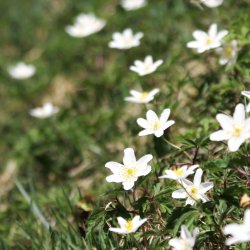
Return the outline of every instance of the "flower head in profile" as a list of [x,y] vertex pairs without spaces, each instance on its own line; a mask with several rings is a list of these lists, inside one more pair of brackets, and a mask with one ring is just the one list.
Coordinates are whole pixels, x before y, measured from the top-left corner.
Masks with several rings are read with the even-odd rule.
[[148,92],[140,92],[135,90],[131,90],[130,92],[131,96],[125,98],[125,100],[131,102],[136,103],[140,103],[140,104],[144,103],[148,103],[152,101],[157,93],[159,93],[159,89],[154,89]]
[[145,130],[142,130],[139,134],[139,136],[143,136],[151,134],[153,134],[157,137],[161,137],[164,133],[164,131],[175,123],[176,122],[172,120],[168,120],[168,119],[170,115],[170,109],[164,109],[160,117],[158,117],[156,113],[154,111],[150,110],[147,111],[146,115],[146,119],[142,118],[138,118],[137,121],[138,125],[142,127]]
[[210,135],[210,140],[215,141],[221,141],[226,140],[228,141],[228,145],[229,151],[233,152],[237,151],[240,147],[246,140],[250,138],[250,118],[246,118],[245,115],[245,108],[243,104],[238,104],[235,109],[233,116],[233,117],[223,114],[219,114],[215,117],[220,124],[222,128],[222,129],[215,132]]
[[[241,94],[249,99],[250,99],[250,91],[242,91]],[[250,101],[246,107],[246,111],[247,113],[250,112]]]
[[243,224],[237,224],[235,223],[229,224],[224,227],[223,231],[225,235],[231,235],[231,237],[226,240],[226,245],[230,245],[240,243],[246,242],[250,242],[250,209],[247,209],[244,214]]
[[146,0],[121,0],[121,6],[127,11],[135,10],[143,7],[147,4]]
[[181,233],[180,238],[174,238],[169,241],[169,245],[174,248],[172,249],[175,250],[192,250],[195,244],[196,239],[198,234],[199,234],[199,229],[197,228],[194,229],[192,233],[191,234],[185,225],[182,225],[181,228]]
[[150,154],[148,154],[142,157],[138,160],[137,161],[135,157],[134,150],[131,148],[126,148],[124,151],[123,164],[118,163],[112,161],[105,164],[105,167],[109,168],[112,172],[113,174],[105,178],[109,182],[122,183],[125,190],[129,190],[133,188],[134,184],[140,176],[145,176],[150,173],[151,169],[151,166],[147,163],[152,160],[153,156]]
[[24,62],[20,62],[14,66],[10,66],[8,69],[8,71],[11,77],[15,79],[20,80],[27,79],[31,77],[35,74],[36,70],[34,66],[32,65],[25,64]]
[[31,116],[42,119],[47,118],[55,114],[59,111],[59,108],[54,106],[54,105],[50,103],[46,103],[41,107],[39,107],[31,110],[30,113]]
[[217,24],[212,24],[209,29],[207,34],[205,31],[197,30],[193,32],[193,37],[197,40],[187,43],[187,47],[190,48],[196,49],[198,53],[202,53],[208,50],[220,47],[222,43],[223,38],[228,34],[228,31],[227,30],[223,30],[219,32],[217,30]]
[[163,178],[176,180],[180,182],[182,181],[180,180],[186,179],[189,175],[194,174],[194,170],[198,168],[199,166],[200,165],[196,165],[188,166],[187,165],[177,168],[172,169],[174,170],[165,170],[165,175],[159,177],[159,178]]
[[121,226],[118,228],[116,228],[112,227],[108,229],[111,231],[120,234],[128,234],[136,232],[142,224],[143,224],[148,220],[146,219],[140,219],[140,216],[136,216],[131,220],[125,220],[124,218],[120,217],[117,218],[119,226]]
[[144,76],[153,73],[163,62],[163,60],[158,60],[154,62],[153,63],[153,59],[151,55],[147,55],[149,56],[146,56],[144,61],[136,60],[134,61],[134,65],[130,66],[130,70],[135,72],[141,76]]
[[126,29],[121,33],[117,32],[113,33],[112,38],[113,40],[109,42],[109,46],[110,48],[114,48],[122,50],[129,49],[133,47],[136,47],[140,45],[140,40],[143,36],[143,32],[139,32],[135,34],[134,35],[132,31],[129,27],[128,29]]
[[201,2],[201,3],[210,8],[215,8],[221,5],[222,5],[224,0],[200,0]]
[[73,25],[67,25],[65,29],[66,31],[70,36],[79,38],[86,37],[90,35],[98,32],[106,25],[106,21],[102,19],[98,18],[93,14],[81,14],[77,16]]
[[229,64],[227,65],[232,65],[236,63],[238,52],[237,42],[238,41],[234,40],[228,43],[224,43],[221,48],[219,48],[218,47],[217,52],[220,56],[219,64],[220,63],[222,65]]
[[205,202],[209,201],[208,197],[205,194],[206,192],[212,188],[213,188],[213,183],[211,182],[207,182],[201,183],[202,176],[203,172],[202,169],[197,169],[194,177],[194,181],[192,182],[184,178],[181,182],[183,189],[177,190],[172,193],[172,197],[176,199],[187,199],[186,202],[186,206],[187,204],[194,205],[198,200],[202,200],[204,202]]

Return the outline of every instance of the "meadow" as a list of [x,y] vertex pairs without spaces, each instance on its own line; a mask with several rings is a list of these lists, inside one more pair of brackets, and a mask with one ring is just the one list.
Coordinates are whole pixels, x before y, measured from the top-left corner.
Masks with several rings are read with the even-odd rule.
[[[198,1],[180,0],[148,0],[146,6],[128,12],[117,0],[10,0],[0,2],[1,15],[0,24],[0,109],[0,249],[64,250],[93,249],[101,250],[112,249],[172,249],[171,239],[183,240],[181,233],[184,225],[191,234],[178,250],[206,250],[223,249],[250,250],[250,226],[243,219],[250,207],[250,115],[250,91],[250,81],[250,0],[226,0],[217,8],[210,8]],[[97,32],[83,37],[74,37],[66,31],[80,13],[92,13],[106,22]],[[207,32],[213,23],[217,25],[217,32],[226,31],[217,42],[222,43],[212,47],[213,41],[208,40],[204,51],[197,52],[195,43],[187,45],[197,37],[205,37],[204,32],[194,37],[193,32],[198,30]],[[113,34],[129,28],[136,34],[144,33],[129,49],[113,47]],[[34,66],[36,72],[30,77],[19,79],[12,76],[9,69],[21,61]],[[136,60],[143,61],[148,54],[159,64],[152,72],[145,74],[134,65]],[[225,225],[246,223],[238,229],[238,241],[230,244]],[[46,103],[52,103],[55,108],[50,115],[42,117],[37,109]],[[141,91],[142,95],[131,100],[131,90]],[[136,216],[143,220],[136,227],[132,220]],[[230,54],[229,59],[222,64],[221,58]],[[224,45],[233,46],[221,52]],[[157,89],[149,99],[149,91]],[[164,112],[162,120],[155,118]],[[124,46],[132,42],[129,37]],[[133,149],[137,159],[143,160],[135,162]],[[124,231],[115,230],[120,226]],[[225,131],[213,135],[218,130]],[[189,174],[183,177],[188,168]]]

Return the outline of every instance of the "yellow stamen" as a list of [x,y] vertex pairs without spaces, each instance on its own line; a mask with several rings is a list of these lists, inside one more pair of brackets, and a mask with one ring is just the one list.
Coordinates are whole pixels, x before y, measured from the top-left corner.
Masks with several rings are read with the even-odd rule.
[[199,198],[198,192],[198,188],[197,187],[193,185],[194,186],[188,186],[186,189],[190,197],[196,200],[200,199]]
[[148,96],[148,92],[143,92],[140,97],[141,102],[142,101],[145,101],[146,100]]
[[185,171],[180,169],[180,168],[177,168],[173,169],[173,172],[178,176],[183,176],[185,172],[183,172]]
[[161,122],[157,121],[153,124],[153,129],[156,130],[160,128],[160,123]]
[[128,220],[125,225],[126,226],[124,226],[127,231],[132,231],[133,229],[133,224],[132,220]]

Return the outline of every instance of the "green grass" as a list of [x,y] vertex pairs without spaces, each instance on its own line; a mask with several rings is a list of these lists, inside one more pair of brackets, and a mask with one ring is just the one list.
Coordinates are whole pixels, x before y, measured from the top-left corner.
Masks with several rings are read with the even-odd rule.
[[[0,151],[1,174],[0,179],[0,249],[129,249],[133,247],[151,249],[169,249],[168,240],[179,233],[181,224],[200,227],[201,234],[198,239],[196,249],[224,249],[225,237],[221,235],[221,227],[228,223],[241,220],[244,209],[239,206],[239,198],[245,193],[249,193],[249,176],[243,176],[236,170],[244,168],[249,171],[249,144],[244,144],[238,153],[227,153],[225,144],[208,141],[209,134],[219,128],[214,116],[219,112],[232,113],[236,104],[242,100],[240,90],[250,89],[250,34],[249,30],[250,16],[250,5],[248,0],[228,0],[218,9],[200,9],[186,0],[151,0],[146,7],[136,11],[126,12],[113,0],[90,0],[86,1],[58,0],[12,0],[1,1],[0,40],[1,53],[0,60],[0,128],[1,132]],[[215,186],[211,193],[211,202],[191,207],[184,207],[183,203],[172,199],[171,194],[176,188],[174,182],[168,181],[160,182],[156,177],[167,167],[188,161],[184,149],[192,159],[199,148],[196,160],[206,172],[206,178],[214,182]],[[134,147],[137,157],[149,153],[154,155],[152,174],[140,180],[138,191],[139,201],[129,203],[130,192],[125,192],[119,184],[108,184],[104,178],[111,173],[103,165],[108,161],[121,161],[125,147]],[[219,66],[216,53],[197,54],[186,47],[186,43],[192,40],[192,31],[196,29],[206,30],[214,22],[218,24],[219,30],[228,29],[230,33],[226,40],[236,39],[241,49],[236,65],[229,67]],[[137,117],[144,117],[147,109],[151,108],[159,112],[166,107],[171,108],[171,118],[177,122],[164,136],[183,150],[177,150],[163,140],[150,137],[142,138],[137,136],[140,129],[136,123]],[[93,12],[107,21],[107,25],[101,32],[82,39],[71,38],[63,28],[72,22],[75,16],[82,12]],[[115,226],[117,216],[129,217],[126,205],[150,221],[148,227],[134,235],[124,238],[108,232],[109,225]],[[107,45],[114,31],[121,31],[127,27],[145,33],[140,46],[127,51],[111,50]],[[140,77],[128,69],[135,59],[142,59],[149,53],[156,59],[163,59],[164,63],[156,72],[148,76]],[[161,92],[153,103],[143,106],[128,103],[123,100],[132,88],[149,90],[155,87],[160,88]],[[34,64],[37,69],[36,76],[21,82],[11,79],[7,71],[8,66],[22,60]],[[32,118],[28,113],[30,109],[42,105],[48,99],[61,108],[59,114],[44,120]],[[94,211],[86,211],[76,206],[81,200]],[[249,245],[241,244],[234,249],[249,249]],[[107,211],[103,208],[112,201]]]

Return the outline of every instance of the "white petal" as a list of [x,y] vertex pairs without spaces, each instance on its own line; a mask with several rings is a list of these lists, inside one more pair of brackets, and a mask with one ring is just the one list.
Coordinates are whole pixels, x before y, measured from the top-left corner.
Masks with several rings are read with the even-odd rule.
[[217,24],[212,24],[210,27],[208,32],[209,36],[214,37],[217,35]]
[[206,183],[202,183],[200,186],[202,192],[205,193],[212,188],[213,188],[214,184],[213,186],[213,182],[204,182]]
[[150,154],[148,154],[142,157],[137,161],[136,165],[141,166],[146,166],[150,160],[151,161],[153,158],[154,157]]
[[113,182],[118,183],[123,182],[123,178],[121,176],[113,174],[114,175],[107,176],[106,179],[107,182]]
[[167,121],[170,115],[170,109],[164,109],[160,117],[160,122],[163,123]]
[[108,168],[114,173],[120,172],[123,167],[123,165],[119,163],[111,161],[111,162],[106,163],[105,166],[107,168]]
[[237,137],[233,137],[228,140],[228,145],[229,151],[234,152],[236,152],[240,147],[243,142],[244,144],[244,139]]
[[235,121],[239,123],[239,124],[244,123],[245,119],[245,109],[244,105],[240,103],[240,104],[237,105],[235,109],[233,117]]
[[175,124],[175,121],[171,120],[169,120],[169,121],[165,123],[162,127],[163,130],[165,130],[174,124]]
[[152,134],[154,134],[154,132],[152,130],[146,129],[144,130],[141,131],[141,133],[140,131],[138,135],[140,136],[144,136]]
[[146,114],[147,119],[150,123],[154,124],[153,123],[158,120],[158,117],[154,111],[150,110],[148,110]]
[[119,228],[115,228],[111,227],[110,229],[109,227],[109,231],[110,231],[120,234],[125,234],[128,232],[126,230]]
[[179,198],[182,199],[187,197],[187,194],[185,190],[181,189],[179,190],[177,190],[172,193],[172,198],[179,199]]
[[142,118],[138,118],[137,120],[137,124],[143,128],[150,128],[150,125],[147,120],[146,120]]
[[202,40],[206,39],[207,35],[207,33],[206,32],[199,30],[197,30],[193,32],[193,37],[197,40]]
[[164,130],[162,129],[158,129],[158,130],[154,132],[154,134],[156,137],[160,137],[164,134]]
[[188,42],[187,45],[188,48],[192,48],[196,49],[200,47],[200,42],[196,41],[190,41],[192,42]]
[[217,39],[221,40],[222,39],[229,33],[227,30],[224,30],[220,31],[217,35]]
[[126,148],[124,151],[124,153],[123,162],[125,166],[132,166],[136,164],[136,160],[134,152],[135,151],[131,148]]
[[201,180],[203,172],[202,169],[197,169],[194,177],[194,181],[193,182],[195,186],[199,186],[201,184]]
[[133,188],[134,184],[134,182],[123,182],[123,186],[125,190],[129,190]]
[[213,141],[220,141],[227,140],[232,136],[224,130],[220,130],[218,131],[217,131],[211,134],[210,136],[210,140]]
[[218,114],[216,117],[217,120],[220,124],[223,129],[227,131],[230,130],[234,129],[233,128],[233,118],[230,116],[223,114]]
[[182,225],[181,228],[181,238],[184,239],[188,239],[192,237],[190,233],[185,225]]
[[117,217],[117,220],[120,227],[123,228],[124,226],[127,222],[124,218],[120,217]]
[[245,96],[250,99],[250,91],[243,91],[240,93],[244,96]]

